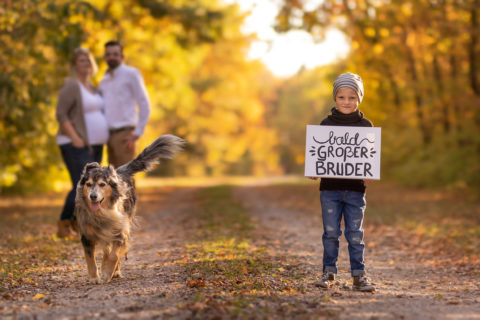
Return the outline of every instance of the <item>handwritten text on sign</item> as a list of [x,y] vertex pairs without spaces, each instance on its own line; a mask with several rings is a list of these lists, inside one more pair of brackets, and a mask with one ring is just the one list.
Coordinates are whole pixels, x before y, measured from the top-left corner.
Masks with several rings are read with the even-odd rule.
[[377,127],[355,127],[331,126],[307,125],[305,165],[305,176],[330,177],[356,179],[380,179],[381,128]]

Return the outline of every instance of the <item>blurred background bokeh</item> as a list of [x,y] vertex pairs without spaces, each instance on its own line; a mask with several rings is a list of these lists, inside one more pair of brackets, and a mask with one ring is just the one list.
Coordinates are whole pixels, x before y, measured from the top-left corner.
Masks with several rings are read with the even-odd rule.
[[[267,0],[276,7],[274,29],[278,34],[302,31],[321,44],[332,30],[346,39],[346,50],[330,63],[317,66],[305,65],[292,74],[279,76],[259,57],[251,57],[252,44],[258,44],[259,36],[244,26],[253,10],[245,10],[240,0],[101,0],[79,1],[1,0],[0,8],[0,194],[64,189],[70,182],[55,141],[57,127],[55,108],[58,92],[69,71],[68,60],[73,49],[80,46],[91,49],[101,69],[94,80],[98,83],[106,69],[103,59],[103,43],[114,38],[123,43],[126,63],[139,69],[143,75],[152,104],[152,114],[144,137],[140,140],[139,149],[144,147],[160,134],[172,133],[188,140],[187,150],[176,159],[158,167],[151,175],[194,177],[303,175],[305,148],[305,125],[319,123],[333,106],[331,94],[333,81],[339,73],[349,71],[361,74],[365,85],[365,99],[359,107],[376,126],[382,127],[382,179],[393,180],[412,186],[447,187],[480,187],[480,0],[420,0],[416,1],[376,0]],[[320,62],[333,48],[316,51]],[[286,55],[278,64],[287,64],[296,55]]]

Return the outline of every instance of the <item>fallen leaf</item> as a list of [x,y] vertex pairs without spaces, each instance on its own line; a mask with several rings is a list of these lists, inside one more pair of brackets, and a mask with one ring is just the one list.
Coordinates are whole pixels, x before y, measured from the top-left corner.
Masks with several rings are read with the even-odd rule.
[[205,287],[206,284],[205,283],[203,280],[191,280],[187,282],[187,286],[192,288],[196,288]]
[[461,301],[459,300],[450,300],[446,303],[452,305],[457,305],[461,303]]
[[3,296],[4,299],[8,300],[12,299],[12,295],[9,293],[5,293]]
[[191,308],[191,309],[196,310],[202,310],[206,308],[208,306],[204,303],[200,302],[195,302],[197,303],[194,303],[192,307]]
[[43,294],[39,293],[37,294],[32,298],[34,301],[40,299],[44,298],[45,296]]

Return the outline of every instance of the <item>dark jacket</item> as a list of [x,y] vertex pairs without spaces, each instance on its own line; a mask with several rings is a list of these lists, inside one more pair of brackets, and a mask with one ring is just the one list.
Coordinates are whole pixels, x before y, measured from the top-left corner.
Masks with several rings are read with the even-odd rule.
[[[335,108],[332,108],[331,114],[320,123],[320,125],[333,126],[341,126],[364,127],[373,127],[372,122],[364,117],[363,113],[359,110],[347,115],[342,113]],[[322,191],[328,190],[333,191],[355,191],[364,193],[366,189],[364,181],[360,179],[349,179],[327,178],[321,178],[320,189]]]

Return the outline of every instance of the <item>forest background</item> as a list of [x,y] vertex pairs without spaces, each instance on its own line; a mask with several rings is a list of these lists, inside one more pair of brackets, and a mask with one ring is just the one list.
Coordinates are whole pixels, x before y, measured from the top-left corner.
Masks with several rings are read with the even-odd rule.
[[333,106],[331,94],[333,82],[337,75],[348,70],[360,74],[364,80],[366,96],[360,108],[376,126],[382,127],[382,178],[416,186],[468,188],[480,186],[480,0],[422,0],[416,1],[376,0],[323,0],[313,9],[306,10],[301,0],[283,0],[277,19],[276,31],[304,29],[320,41],[328,29],[334,27],[344,32],[350,42],[351,50],[346,58],[333,64],[309,70],[304,68],[290,78],[275,78],[261,62],[245,58],[255,35],[244,35],[240,30],[246,15],[238,7],[218,0],[102,0],[80,1],[1,0],[0,8],[0,194],[62,189],[69,180],[55,141],[58,126],[54,116],[58,92],[69,71],[69,55],[75,47],[84,46],[92,51],[101,69],[94,79],[96,85],[107,68],[102,59],[104,42],[115,38],[125,44],[126,63],[140,69],[152,102],[152,113],[145,135],[140,141],[140,150],[160,134],[170,133],[183,137],[188,141],[187,150],[174,161],[158,168],[153,175],[195,176],[303,174],[306,124],[318,124]]

